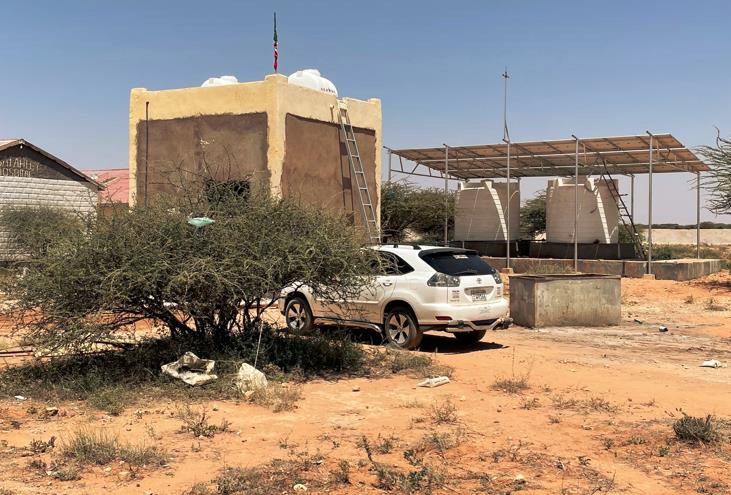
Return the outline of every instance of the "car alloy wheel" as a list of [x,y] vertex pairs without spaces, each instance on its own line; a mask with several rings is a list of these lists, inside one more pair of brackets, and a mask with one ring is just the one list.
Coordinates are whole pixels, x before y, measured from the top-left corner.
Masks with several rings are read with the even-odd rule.
[[412,328],[412,323],[410,319],[407,315],[400,313],[390,314],[389,320],[387,323],[387,330],[391,341],[401,346],[403,346],[409,339]]
[[292,331],[297,332],[301,332],[309,330],[312,322],[312,316],[309,307],[305,301],[298,297],[295,297],[288,302],[285,311],[285,315],[287,327]]
[[422,338],[422,333],[419,328],[418,324],[410,309],[403,307],[396,307],[389,311],[384,320],[384,331],[387,341],[391,344],[404,349],[414,349],[420,345]]

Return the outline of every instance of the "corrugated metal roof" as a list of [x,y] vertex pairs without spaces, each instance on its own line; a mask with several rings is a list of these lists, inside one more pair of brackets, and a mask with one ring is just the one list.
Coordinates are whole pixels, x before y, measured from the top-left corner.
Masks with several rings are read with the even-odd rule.
[[82,170],[85,174],[102,184],[106,188],[100,193],[103,200],[114,203],[128,203],[129,199],[129,168],[111,169],[87,170]]
[[[508,143],[482,145],[392,150],[393,154],[443,174],[445,169],[445,154],[449,154],[448,174],[460,179],[505,177],[508,159]],[[625,174],[643,174],[649,172],[651,135],[642,135],[578,139],[580,175],[601,171],[605,164],[610,173]],[[573,175],[576,158],[577,139],[519,142],[510,143],[511,177],[545,177]],[[652,159],[653,173],[682,172],[698,172],[710,170],[708,166],[671,134],[652,135]]]

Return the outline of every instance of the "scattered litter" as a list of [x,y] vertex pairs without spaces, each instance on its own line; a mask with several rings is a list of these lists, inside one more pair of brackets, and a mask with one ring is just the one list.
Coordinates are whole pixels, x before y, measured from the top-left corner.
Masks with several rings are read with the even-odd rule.
[[352,389],[353,392],[359,392],[361,390],[359,386],[354,386]]
[[711,359],[713,360],[707,360],[703,362],[700,366],[703,367],[715,368],[719,368],[723,366],[721,362],[715,359]]
[[118,473],[118,478],[122,481],[127,481],[131,480],[134,476],[132,472],[128,471],[122,471]]
[[296,484],[293,486],[293,490],[299,492],[305,492],[309,489],[303,484]]
[[643,321],[636,318],[633,321],[638,324],[643,324]]
[[217,379],[219,377],[212,373],[215,365],[215,360],[201,359],[191,352],[186,352],[182,357],[175,361],[161,366],[162,372],[193,386],[206,384]]
[[659,326],[659,332],[663,333],[668,332],[668,328],[665,326],[661,326],[663,325]]
[[216,222],[214,220],[205,216],[202,217],[188,217],[187,223],[198,228],[204,227]]
[[23,401],[27,400],[27,398],[21,395],[18,395],[14,396],[14,398],[19,401]]
[[526,480],[523,474],[517,474],[514,479],[515,483],[520,484],[522,484],[526,483]]
[[60,410],[56,407],[47,407],[46,406],[45,411],[46,416],[54,416],[58,415],[59,411]]
[[445,376],[437,376],[439,377],[429,378],[424,380],[416,386],[423,387],[432,388],[440,386],[446,384],[450,382],[449,378]]
[[240,393],[245,394],[248,392],[266,388],[268,384],[266,377],[263,373],[247,363],[242,363],[234,380],[236,386]]

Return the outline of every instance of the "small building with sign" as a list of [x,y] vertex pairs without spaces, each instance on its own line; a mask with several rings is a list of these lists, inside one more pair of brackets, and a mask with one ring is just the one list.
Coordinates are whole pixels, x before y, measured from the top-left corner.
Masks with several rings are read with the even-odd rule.
[[[23,139],[0,139],[0,208],[15,207],[53,207],[88,214],[96,211],[98,193],[103,188],[101,184],[62,160]],[[0,232],[0,259],[6,259],[13,256],[14,252],[6,233]]]

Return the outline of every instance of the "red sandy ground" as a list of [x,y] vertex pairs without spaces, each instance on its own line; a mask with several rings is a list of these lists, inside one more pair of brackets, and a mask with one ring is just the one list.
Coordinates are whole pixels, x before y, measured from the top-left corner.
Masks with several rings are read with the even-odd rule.
[[[396,448],[389,454],[374,454],[377,461],[406,468],[402,452],[427,433],[463,431],[465,437],[459,446],[441,455],[432,452],[427,461],[448,471],[447,486],[436,493],[576,493],[668,494],[673,493],[730,493],[731,448],[728,440],[719,446],[692,446],[674,441],[671,423],[682,413],[731,417],[731,368],[699,368],[701,361],[712,358],[731,364],[731,310],[706,310],[710,300],[731,309],[731,276],[726,272],[697,281],[682,282],[623,279],[623,326],[611,328],[554,328],[535,331],[516,327],[489,335],[475,348],[458,347],[450,335],[427,337],[421,352],[430,352],[437,361],[455,368],[452,382],[436,389],[416,388],[416,378],[401,375],[380,379],[316,380],[303,385],[303,397],[294,411],[277,413],[246,402],[224,401],[207,403],[213,422],[229,419],[231,432],[200,440],[180,431],[180,422],[173,414],[177,406],[172,403],[142,403],[131,406],[120,417],[111,417],[77,403],[45,404],[32,401],[0,400],[0,487],[17,494],[181,494],[195,483],[211,481],[223,466],[259,467],[272,459],[292,457],[289,451],[321,454],[324,463],[312,467],[311,477],[326,478],[342,458],[352,465],[351,485],[334,485],[328,493],[381,493],[358,440],[364,435],[376,442],[379,437],[395,436]],[[135,479],[121,482],[116,474],[128,467],[117,464],[85,468],[79,481],[55,481],[26,467],[33,456],[23,456],[23,449],[34,439],[65,438],[78,427],[91,425],[118,434],[121,440],[164,447],[172,457],[167,467],[138,470]],[[526,373],[531,387],[521,394],[508,394],[490,388],[495,379]],[[430,407],[451,399],[460,420],[455,424],[435,425],[430,417]],[[616,410],[567,409],[553,401],[558,398],[579,400],[604,399]],[[44,420],[27,412],[31,404],[42,410],[49,405],[60,407],[61,414]],[[669,327],[667,334],[657,331],[660,324]],[[520,473],[526,483],[513,482]],[[53,453],[40,456],[47,461]]]

